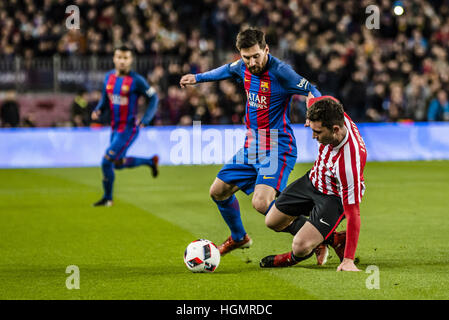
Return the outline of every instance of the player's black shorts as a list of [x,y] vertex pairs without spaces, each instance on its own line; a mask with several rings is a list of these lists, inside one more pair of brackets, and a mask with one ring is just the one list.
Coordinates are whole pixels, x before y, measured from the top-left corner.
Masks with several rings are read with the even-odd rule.
[[312,184],[309,179],[309,171],[303,176],[286,187],[280,194],[275,203],[277,209],[286,214],[292,216],[298,216],[303,215],[309,217],[308,221],[318,229],[325,239],[334,231],[344,217],[344,209],[340,197],[333,195],[327,195],[318,191]]

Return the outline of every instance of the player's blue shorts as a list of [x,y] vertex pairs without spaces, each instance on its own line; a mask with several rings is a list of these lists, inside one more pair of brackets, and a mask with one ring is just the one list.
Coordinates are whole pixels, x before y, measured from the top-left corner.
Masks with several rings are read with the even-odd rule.
[[217,175],[218,178],[227,183],[235,185],[248,195],[253,192],[257,184],[263,184],[268,185],[280,192],[286,187],[289,175],[293,169],[296,162],[296,155],[286,152],[278,152],[278,156],[272,159],[268,157],[263,161],[255,161],[254,157],[248,156],[248,150],[242,147],[233,157],[233,158],[224,165]]
[[112,131],[110,139],[110,145],[106,151],[106,155],[113,161],[115,161],[125,157],[127,151],[137,137],[139,133],[139,128],[137,127],[127,129],[122,132]]

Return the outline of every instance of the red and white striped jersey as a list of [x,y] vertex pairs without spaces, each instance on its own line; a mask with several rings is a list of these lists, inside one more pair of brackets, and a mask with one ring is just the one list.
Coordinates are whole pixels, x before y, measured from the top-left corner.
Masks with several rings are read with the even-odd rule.
[[310,180],[317,190],[325,194],[341,196],[343,205],[360,203],[365,190],[363,172],[367,156],[366,147],[357,127],[350,117],[345,113],[345,117],[344,124],[347,129],[347,134],[341,143],[337,146],[319,144],[319,154],[309,175]]

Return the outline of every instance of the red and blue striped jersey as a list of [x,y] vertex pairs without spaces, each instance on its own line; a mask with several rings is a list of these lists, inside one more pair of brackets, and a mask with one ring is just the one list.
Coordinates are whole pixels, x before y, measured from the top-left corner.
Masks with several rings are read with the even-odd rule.
[[307,96],[310,92],[316,97],[321,95],[319,91],[304,78],[296,73],[290,65],[268,54],[267,65],[264,72],[259,75],[251,74],[242,59],[236,61],[205,73],[195,74],[196,82],[201,82],[214,81],[233,78],[239,82],[243,83],[247,97],[245,117],[245,123],[248,130],[245,142],[245,147],[248,148],[256,138],[254,135],[263,136],[263,140],[266,147],[259,146],[269,151],[274,142],[270,141],[270,130],[277,130],[278,145],[279,149],[286,150],[292,155],[296,156],[297,152],[296,142],[290,120],[290,108],[292,96],[296,94]]
[[155,91],[142,76],[132,70],[127,76],[118,76],[115,70],[111,70],[106,74],[103,85],[102,98],[95,109],[98,110],[109,106],[110,110],[111,125],[112,131],[122,132],[128,129],[132,129],[137,126],[136,117],[138,110],[138,99],[141,94],[151,99],[155,96]]

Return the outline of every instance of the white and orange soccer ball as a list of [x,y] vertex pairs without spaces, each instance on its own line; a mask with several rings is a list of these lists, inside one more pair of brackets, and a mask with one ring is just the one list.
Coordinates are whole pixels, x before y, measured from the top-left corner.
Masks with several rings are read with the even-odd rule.
[[212,242],[208,240],[204,239],[199,239],[190,243],[187,247],[184,253],[184,262],[188,269],[194,273],[209,272],[214,272],[218,266],[220,262],[220,253],[216,245]]

